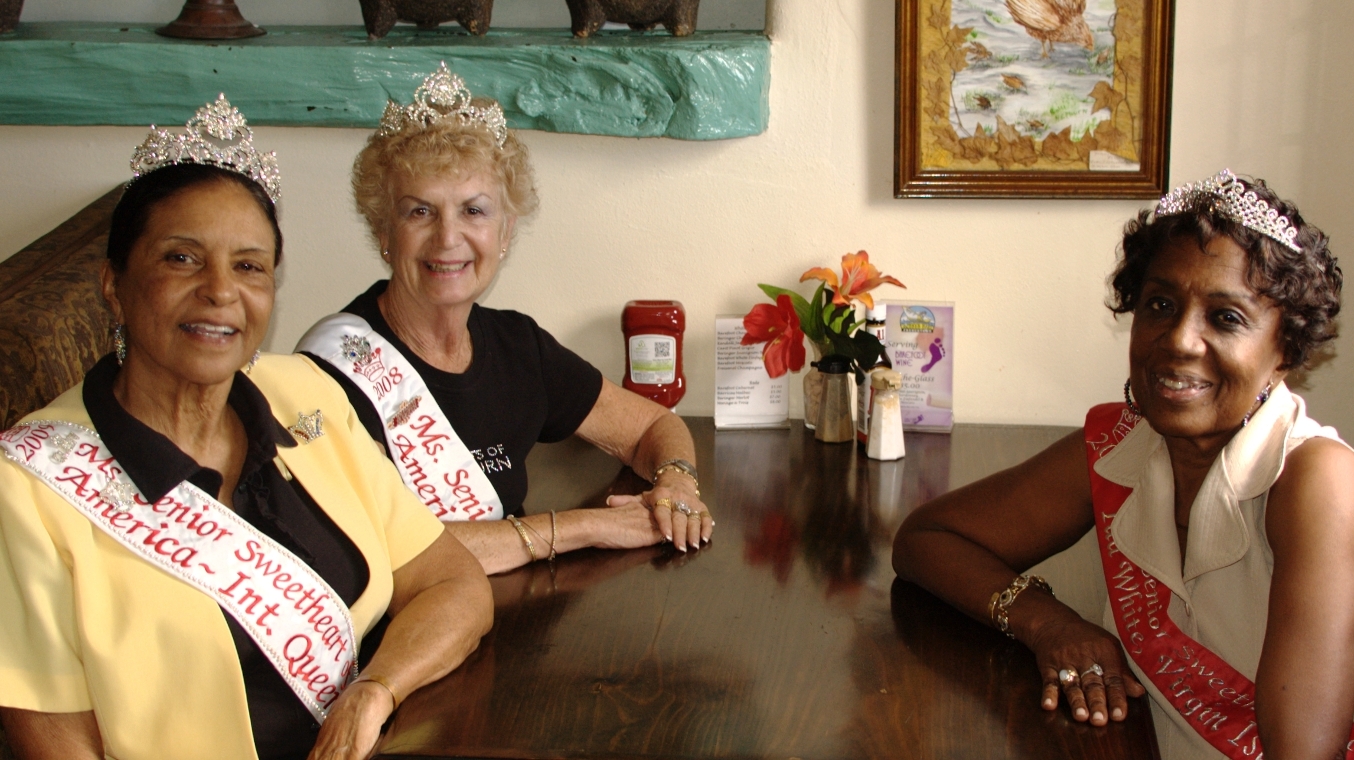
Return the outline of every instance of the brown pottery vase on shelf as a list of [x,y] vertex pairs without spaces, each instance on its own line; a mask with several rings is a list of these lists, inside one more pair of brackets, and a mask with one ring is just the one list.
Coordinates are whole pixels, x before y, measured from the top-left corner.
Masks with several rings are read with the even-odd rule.
[[201,40],[240,39],[264,35],[266,31],[245,20],[233,0],[187,0],[176,20],[165,26],[155,30],[157,34],[168,37]]
[[482,36],[489,31],[494,0],[360,0],[364,23],[370,39],[380,39],[388,34],[397,21],[413,23],[421,30],[435,30],[441,23],[455,21],[472,34]]
[[17,26],[22,9],[24,0],[0,0],[0,34],[13,31]]
[[699,0],[566,0],[570,13],[573,34],[578,37],[589,37],[607,22],[624,23],[637,30],[649,30],[661,23],[673,36],[689,36],[695,31]]

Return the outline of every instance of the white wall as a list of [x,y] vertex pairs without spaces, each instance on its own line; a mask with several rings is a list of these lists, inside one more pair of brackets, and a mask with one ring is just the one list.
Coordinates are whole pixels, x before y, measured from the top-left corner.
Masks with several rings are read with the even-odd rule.
[[[1121,201],[904,201],[891,198],[894,3],[880,0],[772,1],[766,22],[773,39],[772,118],[767,134],[733,141],[700,143],[528,133],[544,204],[538,218],[523,230],[487,305],[528,311],[561,339],[618,381],[623,359],[618,313],[629,298],[677,298],[686,304],[688,396],[678,410],[694,415],[712,413],[712,319],[716,314],[743,313],[760,298],[755,282],[791,284],[806,267],[834,263],[842,253],[866,248],[882,269],[909,284],[908,296],[958,302],[955,411],[962,422],[1078,424],[1088,405],[1117,397],[1126,372],[1127,321],[1113,321],[1101,304],[1119,230],[1141,204]],[[1354,238],[1354,222],[1341,206],[1354,152],[1344,134],[1354,112],[1346,93],[1354,65],[1346,38],[1354,28],[1354,11],[1342,0],[1191,0],[1178,7],[1171,180],[1197,180],[1225,166],[1268,179],[1333,236],[1337,254]],[[279,152],[284,169],[287,260],[271,347],[285,351],[313,320],[343,304],[383,272],[350,206],[345,173],[365,134],[355,130],[262,128],[256,141]],[[127,177],[126,158],[144,129],[0,127],[0,251],[14,251]],[[1314,417],[1354,432],[1354,407],[1346,391],[1354,374],[1353,335],[1341,343],[1344,356],[1312,378]]]

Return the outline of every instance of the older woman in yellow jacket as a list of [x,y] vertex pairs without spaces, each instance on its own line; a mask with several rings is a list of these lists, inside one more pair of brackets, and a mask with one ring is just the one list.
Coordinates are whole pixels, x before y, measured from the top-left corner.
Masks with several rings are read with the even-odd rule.
[[[279,191],[274,157],[256,152],[242,117],[222,99],[198,112],[183,136],[156,130],[133,157],[134,178],[114,213],[102,288],[117,320],[117,353],[103,358],[77,387],[0,436],[0,614],[0,717],[20,756],[48,758],[363,758],[372,751],[381,726],[404,696],[455,668],[474,648],[492,621],[491,594],[478,562],[414,498],[357,420],[338,385],[302,356],[258,356],[273,305],[281,238],[274,209]],[[358,672],[361,637],[387,612],[394,617],[382,644]]]

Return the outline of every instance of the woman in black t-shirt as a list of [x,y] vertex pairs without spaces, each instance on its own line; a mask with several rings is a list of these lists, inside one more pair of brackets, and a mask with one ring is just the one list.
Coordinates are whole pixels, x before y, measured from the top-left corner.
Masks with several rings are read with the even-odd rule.
[[[485,308],[474,303],[493,281],[507,252],[516,221],[536,210],[537,200],[525,148],[507,129],[498,104],[475,99],[445,65],[427,79],[407,108],[392,104],[354,164],[353,183],[356,202],[392,275],[316,326],[297,345],[343,384],[360,417],[414,490],[492,574],[581,547],[633,548],[670,540],[681,552],[708,543],[714,524],[699,495],[692,438],[682,421],[663,407],[620,388],[521,313]],[[534,443],[559,441],[574,433],[616,457],[655,485],[640,496],[612,496],[606,508],[520,516],[527,488],[525,457]]]

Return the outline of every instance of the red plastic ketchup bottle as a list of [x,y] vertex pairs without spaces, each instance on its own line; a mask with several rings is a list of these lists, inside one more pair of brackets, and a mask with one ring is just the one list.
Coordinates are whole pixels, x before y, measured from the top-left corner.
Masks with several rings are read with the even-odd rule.
[[683,335],[685,327],[685,312],[680,302],[669,300],[634,300],[627,303],[623,311],[622,326],[626,342],[626,371],[623,381],[624,388],[671,409],[683,398],[685,391],[682,356]]

